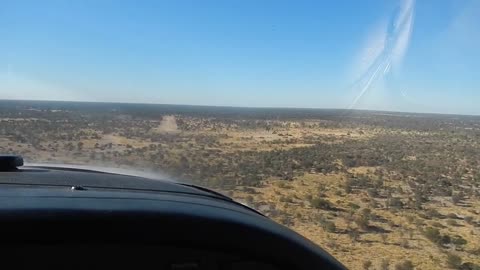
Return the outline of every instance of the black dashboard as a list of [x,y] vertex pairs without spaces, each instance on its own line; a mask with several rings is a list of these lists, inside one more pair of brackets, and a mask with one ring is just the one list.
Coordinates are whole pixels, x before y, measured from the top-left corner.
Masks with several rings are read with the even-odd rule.
[[170,246],[144,245],[120,245],[122,244],[110,245],[105,244],[92,246],[93,245],[83,245],[40,245],[14,246],[9,249],[10,259],[15,262],[15,267],[28,268],[35,268],[40,266],[47,269],[67,268],[70,269],[84,269],[93,267],[109,269],[113,268],[144,269],[177,269],[188,270],[192,269],[235,270],[245,269],[260,270],[272,270],[279,269],[269,263],[219,251],[211,251],[200,249],[181,248]]
[[147,269],[341,269],[346,268],[320,248],[308,240],[287,228],[278,224],[257,212],[224,196],[201,188],[170,182],[130,176],[87,171],[35,167],[9,172],[0,172],[0,222],[3,232],[1,244],[6,251],[3,255],[5,259],[23,267],[76,268],[96,267]]

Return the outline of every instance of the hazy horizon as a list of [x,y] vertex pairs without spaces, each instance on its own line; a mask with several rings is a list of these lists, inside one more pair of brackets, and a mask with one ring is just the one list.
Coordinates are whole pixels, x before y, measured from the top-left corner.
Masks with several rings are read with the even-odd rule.
[[251,109],[288,109],[311,110],[328,110],[351,111],[378,112],[393,113],[418,114],[447,115],[470,116],[480,116],[480,114],[443,113],[441,112],[428,112],[406,111],[384,110],[350,108],[324,107],[285,107],[263,106],[240,106],[218,105],[190,104],[174,104],[170,103],[140,102],[129,102],[107,101],[98,101],[76,100],[58,100],[38,99],[34,100],[24,99],[1,99],[0,97],[0,102],[5,101],[10,102],[50,102],[73,103],[87,103],[110,104],[116,104],[123,105],[121,104],[142,105],[177,106],[206,107],[219,108],[228,108]]

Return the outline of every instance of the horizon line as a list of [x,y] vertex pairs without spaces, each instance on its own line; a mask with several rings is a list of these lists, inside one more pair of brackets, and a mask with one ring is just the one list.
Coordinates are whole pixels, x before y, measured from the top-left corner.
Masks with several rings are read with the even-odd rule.
[[158,103],[154,102],[139,102],[117,101],[99,101],[77,100],[62,100],[34,99],[16,99],[0,98],[0,102],[6,101],[19,102],[53,102],[76,103],[95,103],[102,104],[100,103],[113,104],[125,104],[148,105],[182,106],[201,107],[226,108],[254,109],[286,109],[309,110],[328,110],[351,111],[379,112],[401,114],[412,114],[435,115],[462,116],[472,116],[476,117],[480,116],[480,114],[447,113],[437,112],[420,112],[410,111],[388,110],[364,109],[347,108],[309,107],[283,106],[244,106],[222,105],[189,104]]

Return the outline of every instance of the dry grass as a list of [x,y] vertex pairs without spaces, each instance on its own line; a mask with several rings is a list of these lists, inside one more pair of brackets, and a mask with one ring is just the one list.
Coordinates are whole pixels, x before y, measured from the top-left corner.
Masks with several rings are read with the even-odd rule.
[[[446,250],[442,249],[425,238],[415,224],[410,224],[406,218],[409,214],[416,217],[415,212],[401,211],[393,213],[383,207],[371,210],[379,219],[369,224],[386,232],[361,231],[359,240],[353,242],[346,232],[356,225],[352,223],[348,225],[343,216],[348,215],[349,203],[354,203],[359,205],[361,209],[370,207],[365,201],[369,197],[362,192],[347,195],[339,193],[345,175],[316,175],[308,174],[293,181],[285,183],[285,181],[272,179],[265,181],[263,187],[255,189],[254,201],[274,205],[283,214],[273,218],[281,223],[283,216],[294,217],[291,228],[324,248],[351,269],[362,269],[363,260],[370,260],[379,265],[382,258],[388,258],[392,265],[405,259],[410,259],[418,269],[440,269],[446,267]],[[448,225],[444,219],[440,221],[446,228],[441,230],[451,235],[460,235],[468,241],[464,251],[456,251],[466,260],[480,265],[480,257],[471,255],[467,252],[480,245],[480,232],[478,228],[468,224],[464,221],[458,221],[459,225],[454,227]],[[471,209],[480,209],[480,203],[475,201],[471,208],[466,209],[452,204],[440,208],[435,205],[426,206],[438,209],[441,214],[456,213],[460,215],[472,215]],[[332,211],[313,209],[307,199],[309,195],[315,196],[320,194],[338,209]],[[320,214],[336,224],[336,233],[326,232],[320,225],[317,218]],[[244,201],[248,194],[242,191],[242,187],[238,187],[233,195],[236,199]],[[292,198],[292,202],[283,202],[282,198]]]
[[[435,223],[442,226],[441,233],[451,235],[459,235],[468,241],[463,250],[452,251],[467,261],[480,265],[480,256],[470,253],[474,250],[480,248],[480,227],[465,221],[465,217],[469,216],[480,223],[480,201],[476,198],[468,198],[465,205],[455,205],[445,198],[435,198],[423,207],[430,209],[435,209],[444,216],[453,213],[458,216],[455,227],[448,223],[448,218],[427,220],[419,216],[420,211],[405,209],[393,212],[385,207],[386,198],[374,198],[378,207],[372,207],[372,200],[365,190],[358,189],[347,195],[342,185],[347,177],[344,173],[322,175],[308,173],[291,181],[269,178],[263,180],[261,187],[252,188],[239,186],[230,193],[235,199],[252,204],[272,217],[276,221],[287,224],[291,228],[324,248],[348,267],[352,269],[361,269],[364,261],[371,260],[376,270],[383,258],[388,258],[392,269],[396,263],[406,259],[411,260],[417,269],[446,269],[447,249],[439,247],[424,237],[422,229]],[[288,149],[313,145],[305,142],[307,138],[315,138],[315,143],[339,143],[347,138],[351,140],[364,140],[386,131],[380,129],[370,130],[361,130],[309,128],[296,122],[271,130],[260,130],[229,128],[203,128],[199,130],[178,132],[177,124],[174,116],[166,116],[151,133],[173,133],[186,139],[180,143],[161,144],[165,151],[173,161],[180,155],[189,155],[200,146],[194,143],[197,135],[217,137],[216,142],[213,146],[202,146],[211,149],[217,149],[223,152],[250,151],[270,151],[276,149]],[[69,143],[78,144],[70,141],[42,142],[44,150],[34,149],[29,144],[20,144],[7,138],[0,138],[0,145],[16,149],[29,150],[29,158],[41,161],[56,161],[70,163],[90,163],[88,156],[73,156],[71,151],[64,150],[64,146]],[[135,138],[129,138],[115,134],[102,135],[101,139],[83,139],[84,148],[89,152],[101,152],[95,148],[95,144],[113,144],[113,150],[124,151],[129,144],[133,149],[149,146],[152,142]],[[349,217],[358,215],[361,209],[369,208],[376,217],[369,225],[375,229],[367,230],[358,229],[360,233],[357,240],[353,241],[348,232],[359,227]],[[331,203],[333,209],[327,210],[316,209],[310,205],[310,199],[318,196]],[[347,173],[373,176],[377,167],[358,167],[349,169]],[[320,224],[321,218],[335,223],[335,232],[327,232]],[[410,189],[402,182],[386,177],[385,185]],[[58,150],[53,154],[46,146],[50,143],[59,144]],[[406,201],[409,195],[395,194]],[[246,192],[243,188],[254,189],[256,193]],[[413,220],[420,220],[425,224],[419,226]],[[406,160],[415,160],[415,156],[406,156]],[[352,204],[358,205],[359,209],[352,210]],[[306,125],[317,123],[306,121]],[[92,130],[82,130],[88,133]],[[253,196],[253,202],[249,196]]]

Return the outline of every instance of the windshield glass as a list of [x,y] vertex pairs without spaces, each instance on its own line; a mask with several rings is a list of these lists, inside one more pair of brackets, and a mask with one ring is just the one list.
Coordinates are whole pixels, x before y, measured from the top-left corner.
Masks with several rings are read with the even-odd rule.
[[0,8],[0,153],[22,155],[27,163],[75,164],[141,173],[159,178],[195,184],[210,188],[254,208],[318,244],[351,269],[478,269],[480,262],[480,103],[478,65],[480,61],[480,0],[269,1],[238,0],[216,1],[15,1],[3,0]]

